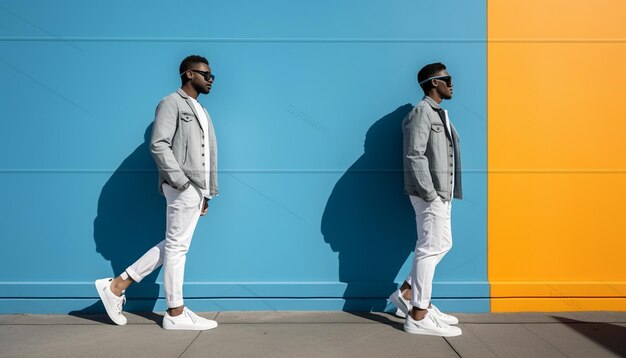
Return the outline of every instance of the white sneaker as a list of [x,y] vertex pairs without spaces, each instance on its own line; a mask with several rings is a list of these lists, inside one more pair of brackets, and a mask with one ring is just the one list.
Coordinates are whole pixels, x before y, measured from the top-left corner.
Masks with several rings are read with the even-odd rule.
[[396,315],[400,317],[405,318],[410,310],[411,306],[410,302],[403,297],[400,289],[398,289],[389,296],[389,300],[397,307]]
[[95,281],[96,288],[105,308],[106,312],[113,322],[119,325],[123,325],[127,324],[127,320],[125,316],[122,315],[122,308],[126,301],[125,295],[118,296],[111,292],[110,288],[113,278],[104,278]]
[[183,313],[177,316],[170,316],[167,310],[163,319],[163,323],[162,327],[167,330],[206,330],[216,328],[218,325],[216,321],[210,320],[199,316],[187,308],[186,307],[183,309]]
[[452,325],[460,323],[459,322],[458,318],[454,316],[441,312],[435,305],[431,303],[431,307],[428,308],[429,313],[433,313],[439,320],[449,325]]
[[461,328],[455,326],[451,326],[441,321],[428,312],[424,318],[424,319],[417,321],[413,320],[410,315],[407,315],[404,325],[404,330],[406,333],[449,337],[458,336],[462,334]]

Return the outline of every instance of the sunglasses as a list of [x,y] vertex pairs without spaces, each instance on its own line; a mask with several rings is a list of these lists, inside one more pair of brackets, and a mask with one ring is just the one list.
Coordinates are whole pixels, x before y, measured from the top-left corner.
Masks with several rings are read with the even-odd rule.
[[445,75],[447,76],[438,76],[430,77],[418,83],[421,85],[429,81],[434,80],[440,80],[445,82],[448,87],[451,87],[452,85],[452,77],[449,75]]
[[[211,72],[207,71],[203,71],[190,69],[191,72],[194,72],[202,75],[207,82],[210,80],[214,80],[215,79],[215,75],[211,74]],[[182,75],[181,76],[185,73],[184,72],[180,74]]]

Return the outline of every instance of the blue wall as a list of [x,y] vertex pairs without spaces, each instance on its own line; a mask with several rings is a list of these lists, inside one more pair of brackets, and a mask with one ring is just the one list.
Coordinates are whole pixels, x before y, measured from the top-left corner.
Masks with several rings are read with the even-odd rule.
[[[384,310],[386,298],[409,271],[408,260],[416,240],[412,208],[402,190],[400,121],[422,95],[414,77],[422,64],[443,60],[455,78],[455,98],[445,104],[462,138],[465,200],[453,203],[454,248],[437,269],[435,295],[442,308],[455,311],[489,311],[489,288],[486,276],[486,88],[485,1],[272,1],[187,2],[181,7],[165,1],[87,3],[66,1],[15,2],[0,1],[0,66],[2,97],[0,194],[3,199],[0,262],[0,313],[55,313],[100,311],[92,280],[119,273],[163,237],[165,201],[156,191],[156,173],[146,145],[157,101],[180,86],[177,70],[180,60],[190,53],[207,56],[217,77],[210,95],[199,98],[212,115],[218,137],[220,194],[198,226],[187,261],[185,295],[189,306],[199,311],[287,309],[324,310]],[[129,290],[129,310],[164,310],[157,272]]]

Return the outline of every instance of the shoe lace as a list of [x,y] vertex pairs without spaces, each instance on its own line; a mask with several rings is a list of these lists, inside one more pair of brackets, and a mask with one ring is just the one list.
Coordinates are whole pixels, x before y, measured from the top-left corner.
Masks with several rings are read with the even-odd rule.
[[451,316],[447,314],[442,312],[434,305],[432,305],[432,308],[433,310],[439,318],[443,318],[446,319],[450,317],[452,317]]
[[120,297],[120,298],[117,302],[115,309],[116,310],[116,314],[121,314],[123,306],[126,302],[126,298],[124,294],[123,296]]
[[437,317],[434,315],[427,314],[430,318],[435,324],[438,328],[445,328],[447,325],[443,322]]
[[184,310],[186,315],[192,320],[194,324],[196,324],[198,320],[198,318],[195,313],[190,310],[186,308]]

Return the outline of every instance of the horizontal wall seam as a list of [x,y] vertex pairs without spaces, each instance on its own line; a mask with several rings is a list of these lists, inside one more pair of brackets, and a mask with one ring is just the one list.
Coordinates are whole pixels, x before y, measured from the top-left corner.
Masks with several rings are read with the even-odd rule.
[[151,42],[232,42],[243,43],[247,42],[266,43],[374,43],[480,43],[484,43],[487,41],[483,38],[411,38],[391,37],[387,38],[373,37],[352,38],[346,37],[310,38],[305,37],[299,38],[274,38],[270,37],[266,38],[261,37],[255,38],[204,38],[182,37],[178,38],[166,37],[35,37],[6,36],[0,37],[0,41],[9,42],[17,42],[21,41],[28,42],[57,42]]
[[[389,296],[352,296],[348,297],[340,296],[253,296],[212,296],[206,295],[204,296],[185,296],[185,299],[191,299],[228,300],[232,299],[243,300],[334,300],[338,299],[347,300],[387,300]],[[84,300],[99,300],[100,296],[27,296],[23,297],[19,296],[10,296],[6,297],[0,297],[0,301],[5,300]],[[478,300],[491,299],[487,296],[474,296],[470,297],[460,296],[433,296],[433,299],[438,299],[445,300],[449,299],[458,300]],[[129,296],[126,300],[139,300],[152,301],[156,299],[166,299],[160,295],[157,297],[135,297]]]
[[[190,282],[185,282],[185,285],[269,285],[267,284],[288,286],[299,285],[347,285],[347,282],[329,281],[248,281],[192,281]],[[57,285],[61,284],[68,285],[86,285],[90,286],[94,283],[90,281],[0,281],[0,285]],[[486,281],[441,281],[443,282],[435,282],[440,285],[482,285],[488,282]],[[380,283],[378,282],[367,282],[365,285]],[[155,282],[161,284],[163,282]]]
[[221,38],[181,37],[177,38],[167,37],[76,37],[69,36],[65,37],[41,37],[19,36],[0,36],[0,42],[98,42],[201,42],[226,43],[230,42],[239,43],[249,42],[254,43],[470,43],[493,44],[551,44],[612,43],[619,44],[626,43],[626,38],[487,38],[413,38],[391,37],[386,38],[374,37],[339,37],[317,38],[313,37],[277,38],[270,37],[248,38],[227,37]]
[[[460,172],[470,174],[626,174],[626,169],[462,169]],[[319,173],[323,174],[328,173],[377,173],[402,173],[404,170],[392,169],[220,169],[218,172],[226,174],[235,174],[239,173],[246,174],[273,174],[277,173],[312,174]],[[155,169],[48,169],[25,169],[0,169],[0,174],[70,174],[74,173],[79,174],[98,174],[125,173],[153,174],[159,172]]]
[[528,299],[526,298],[533,299],[608,299],[606,298],[613,299],[622,299],[626,298],[626,296],[609,296],[605,295],[593,296],[589,295],[581,296],[570,295],[558,296],[551,296],[545,295],[547,296],[535,295],[516,295],[514,296],[491,296],[490,299]]
[[486,42],[490,44],[544,44],[582,44],[587,43],[591,44],[598,43],[613,43],[617,44],[626,43],[626,38],[547,38],[543,39],[533,38],[489,38]]
[[[342,174],[347,172],[354,173],[402,173],[404,170],[390,169],[220,169],[219,173],[231,174],[242,173],[257,173],[261,174],[266,173],[270,174],[279,173],[293,173],[298,174],[319,173],[323,174],[328,173],[338,173]],[[159,172],[155,169],[0,169],[0,174],[36,174],[43,173],[58,174],[75,173],[79,174],[84,173],[84,174],[119,173],[133,173],[154,174]],[[462,173],[486,173],[487,171],[483,169],[463,169]]]
[[[203,295],[201,296],[186,296],[185,299],[213,299],[217,300],[224,299],[253,300],[281,300],[285,299],[292,300],[326,300],[331,299],[358,300],[362,299],[367,300],[373,300],[388,299],[388,296],[356,296],[352,297],[336,296],[240,296],[217,296]],[[626,299],[626,296],[529,296],[521,295],[519,296],[473,296],[469,297],[465,296],[433,296],[433,299],[439,299],[443,300],[450,299],[474,300],[491,299],[550,299],[554,300],[567,299]],[[0,297],[0,301],[5,300],[38,300],[42,299],[49,300],[74,300],[78,299],[82,300],[101,299],[97,296],[9,296],[5,297]],[[157,297],[126,297],[130,300],[143,300],[150,301],[156,299],[166,299],[161,295]]]

